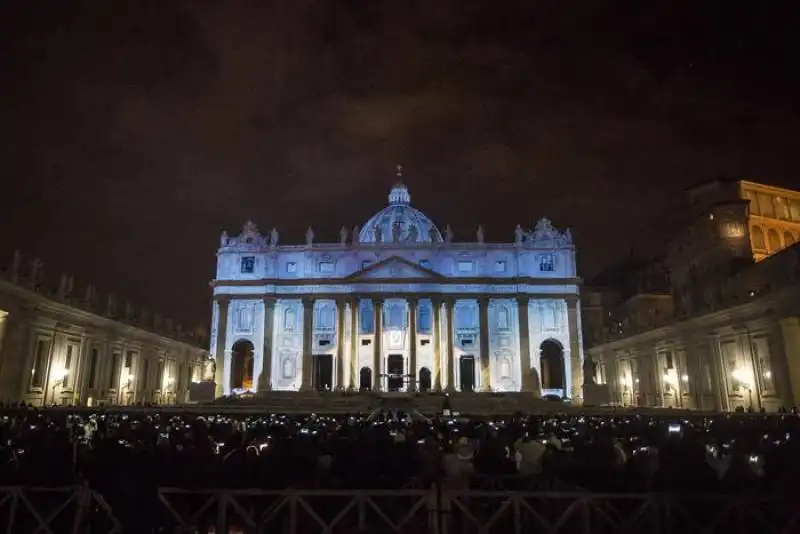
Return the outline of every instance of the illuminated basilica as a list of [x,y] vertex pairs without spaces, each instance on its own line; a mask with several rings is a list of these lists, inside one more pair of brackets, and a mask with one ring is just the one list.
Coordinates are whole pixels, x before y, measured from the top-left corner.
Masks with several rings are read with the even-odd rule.
[[277,229],[263,234],[249,221],[237,237],[222,233],[213,288],[211,352],[215,359],[216,396],[271,391],[358,391],[393,392],[455,391],[470,392],[526,392],[579,399],[581,395],[583,368],[579,294],[580,281],[576,274],[575,251],[569,231],[560,232],[544,217],[530,231],[517,226],[509,243],[486,243],[480,225],[471,241],[456,241],[449,225],[442,232],[427,216],[413,207],[407,186],[397,183],[390,191],[387,205],[360,227],[340,229],[338,243],[318,243],[310,227],[302,244],[280,244]]

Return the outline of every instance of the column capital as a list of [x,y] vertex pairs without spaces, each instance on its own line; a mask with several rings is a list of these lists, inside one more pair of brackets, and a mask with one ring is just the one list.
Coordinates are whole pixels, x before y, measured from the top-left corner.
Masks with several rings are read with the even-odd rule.
[[304,307],[309,305],[313,306],[314,302],[315,302],[316,298],[312,296],[302,296],[301,299],[302,303]]
[[516,296],[516,298],[518,305],[523,306],[528,305],[531,299],[530,295],[522,294]]
[[221,304],[225,304],[229,303],[231,299],[230,295],[224,294],[220,294],[218,295],[214,295],[213,299],[217,302]]
[[476,299],[480,307],[487,307],[491,299],[491,297],[485,295],[480,295]]
[[579,301],[579,296],[577,295],[570,295],[565,298],[566,301],[569,308],[576,308]]
[[266,296],[262,297],[262,299],[265,304],[270,304],[274,306],[278,300],[276,296],[272,295],[270,296]]
[[382,307],[385,302],[386,298],[384,296],[380,295],[381,296],[371,296],[370,298],[372,302],[375,307]]
[[416,295],[408,295],[407,297],[406,295],[406,300],[409,304],[409,305],[413,304],[414,306],[418,305],[418,303],[420,299],[420,297]]

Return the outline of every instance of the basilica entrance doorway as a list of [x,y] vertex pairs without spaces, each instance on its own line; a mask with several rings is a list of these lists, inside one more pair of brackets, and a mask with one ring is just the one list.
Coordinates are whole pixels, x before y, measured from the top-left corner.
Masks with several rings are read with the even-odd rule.
[[419,376],[419,391],[423,392],[427,392],[431,390],[432,384],[431,372],[428,368],[424,367],[420,369]]
[[359,381],[359,391],[367,391],[371,390],[372,386],[372,373],[370,368],[366,367],[362,367],[360,370]]
[[564,355],[563,348],[558,341],[551,339],[546,339],[540,346],[541,386],[543,390],[561,390],[565,395],[565,374]]
[[328,391],[333,389],[333,359],[331,354],[320,354],[313,357],[314,363],[314,387],[319,391]]
[[253,385],[254,359],[254,346],[249,340],[239,340],[232,347],[231,361],[230,384],[231,389],[251,389]]
[[474,356],[461,356],[459,360],[459,366],[460,388],[462,392],[473,392],[475,388],[475,360]]
[[403,388],[404,382],[404,359],[402,354],[390,354],[387,359],[387,390],[391,392],[399,391]]

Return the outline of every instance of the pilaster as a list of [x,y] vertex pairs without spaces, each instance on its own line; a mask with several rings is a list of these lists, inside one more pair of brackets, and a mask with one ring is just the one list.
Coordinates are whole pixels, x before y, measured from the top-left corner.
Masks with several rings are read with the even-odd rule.
[[529,318],[529,296],[517,296],[520,352],[521,384],[521,392],[531,392],[535,389],[532,383],[530,355],[530,341]]
[[358,389],[357,373],[358,367],[358,333],[359,329],[358,316],[358,310],[360,306],[360,300],[356,298],[350,301],[350,319],[351,325],[350,334],[351,338],[350,343],[350,357],[349,366],[350,386],[354,389]]
[[570,354],[571,398],[578,399],[582,397],[582,386],[583,382],[582,371],[582,362],[579,332],[578,313],[578,297],[571,297],[567,299],[567,312]]
[[480,356],[481,390],[485,392],[491,392],[491,386],[490,356],[489,345],[488,308],[489,301],[489,297],[481,297],[478,299],[479,317],[479,336]]
[[[215,397],[221,397],[225,394],[224,373],[226,360],[225,355],[225,351],[227,343],[227,333],[228,317],[230,300],[228,296],[221,295],[216,297],[219,309],[218,314],[218,320],[216,337],[215,358]],[[163,375],[160,379],[163,385]]]
[[313,390],[313,360],[312,355],[313,333],[313,318],[314,300],[311,296],[302,298],[303,316],[302,360],[301,369],[301,391]]
[[781,337],[787,366],[786,371],[791,392],[791,401],[794,406],[800,405],[800,320],[796,317],[789,317],[780,320]]
[[373,391],[381,391],[381,374],[383,326],[383,299],[373,297],[374,317],[375,324],[374,328],[373,359]]
[[417,314],[418,302],[417,297],[410,297],[407,299],[409,308],[409,372],[410,378],[408,387],[408,391],[417,391],[418,387],[417,374]]
[[433,375],[433,390],[439,393],[442,389],[441,370],[441,334],[440,321],[441,301],[437,298],[432,298],[433,324],[433,342],[434,348]]
[[446,391],[451,392],[455,391],[454,384],[454,368],[455,364],[454,359],[454,313],[455,301],[451,298],[447,298],[445,301],[447,329],[446,336],[447,374],[446,387]]
[[271,378],[273,363],[273,337],[274,329],[275,303],[275,298],[271,297],[265,297],[263,301],[264,307],[263,342],[261,376],[256,376],[258,390],[271,390]]
[[344,332],[346,309],[345,311],[346,303],[345,299],[341,298],[336,300],[337,310],[337,339],[336,362],[336,376],[335,389],[340,390],[344,389],[344,340],[345,342]]

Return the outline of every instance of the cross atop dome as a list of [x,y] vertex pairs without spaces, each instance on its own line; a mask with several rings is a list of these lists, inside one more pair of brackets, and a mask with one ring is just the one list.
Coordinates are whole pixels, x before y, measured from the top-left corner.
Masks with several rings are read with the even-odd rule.
[[398,180],[392,188],[389,195],[389,205],[410,205],[410,195],[408,192],[408,188],[403,184],[402,180],[403,172],[402,165],[397,165],[397,176]]

